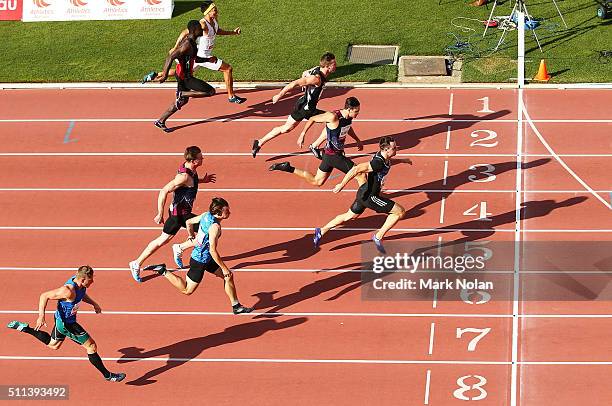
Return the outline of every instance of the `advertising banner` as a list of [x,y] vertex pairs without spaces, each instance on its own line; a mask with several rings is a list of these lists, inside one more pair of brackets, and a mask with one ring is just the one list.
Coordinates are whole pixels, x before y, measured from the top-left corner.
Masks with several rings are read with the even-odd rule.
[[[142,19],[171,19],[174,4],[173,0],[23,0],[23,21],[31,22],[36,21],[63,21],[86,20],[119,20]],[[13,0],[0,0],[1,1],[15,1]]]
[[0,0],[0,20],[21,20],[22,16],[22,0]]

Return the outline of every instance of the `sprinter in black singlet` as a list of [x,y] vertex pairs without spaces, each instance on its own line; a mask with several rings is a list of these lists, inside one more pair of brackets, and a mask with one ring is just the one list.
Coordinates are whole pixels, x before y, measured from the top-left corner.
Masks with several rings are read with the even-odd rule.
[[[357,117],[360,111],[360,104],[357,98],[353,97],[346,98],[344,109],[327,112],[311,117],[306,124],[309,128],[311,123],[318,122],[326,122],[326,127],[327,141],[322,160],[317,171],[316,175],[312,175],[310,172],[291,166],[289,162],[283,162],[271,165],[269,169],[270,171],[278,170],[292,173],[313,185],[320,186],[324,184],[329,177],[334,168],[338,169],[345,174],[354,166],[354,162],[345,155],[344,148],[346,136],[349,135],[356,141],[359,150],[363,150],[363,145],[352,128],[352,120]],[[365,175],[359,175],[355,178],[360,186],[365,182]],[[298,143],[303,143],[303,132],[300,139]]]
[[291,82],[287,85],[277,94],[272,99],[273,104],[277,103],[287,92],[296,87],[301,87],[305,89],[304,95],[298,99],[294,110],[288,118],[285,124],[274,128],[260,139],[253,141],[252,150],[253,159],[264,144],[280,135],[291,131],[303,120],[324,112],[316,108],[324,86],[329,76],[336,68],[336,63],[335,56],[330,53],[325,53],[320,60],[319,66],[315,67],[304,72],[301,78]]
[[[187,220],[196,216],[192,212],[198,189],[198,183],[216,182],[215,176],[206,174],[203,178],[198,178],[197,169],[203,162],[203,157],[200,148],[196,146],[191,146],[185,149],[184,155],[185,161],[179,168],[175,177],[160,190],[157,205],[158,212],[154,219],[155,223],[164,224],[162,234],[150,242],[137,259],[128,264],[133,277],[136,281],[140,282],[140,272],[142,263],[160,248],[171,240],[181,228],[185,228]],[[165,204],[167,196],[173,192],[173,199],[170,206],[167,220],[164,219]],[[181,244],[183,249],[195,246],[191,240]]]
[[203,30],[199,21],[195,20],[190,20],[187,26],[188,33],[177,46],[168,56],[165,63],[163,71],[157,80],[162,83],[167,79],[169,71],[173,61],[176,60],[177,64],[175,75],[177,82],[176,100],[160,118],[155,122],[155,126],[166,132],[173,131],[166,126],[166,120],[187,103],[190,97],[208,97],[215,94],[215,89],[209,84],[193,76],[194,64],[198,62],[205,62],[204,58],[198,57],[196,39],[203,35]]
[[[322,228],[315,228],[313,241],[316,248],[318,247],[321,239],[327,232],[349,220],[357,218],[368,208],[380,213],[388,214],[385,224],[371,237],[378,250],[384,255],[385,251],[381,241],[384,236],[405,214],[405,209],[397,203],[381,195],[383,183],[391,168],[391,158],[397,154],[397,145],[393,138],[389,136],[380,138],[379,145],[380,149],[369,162],[365,162],[355,166],[347,173],[342,181],[333,189],[333,193],[339,193],[353,177],[359,174],[367,174],[367,182],[358,189],[356,198],[348,211],[337,216]],[[412,163],[409,159],[404,159],[403,162]]]

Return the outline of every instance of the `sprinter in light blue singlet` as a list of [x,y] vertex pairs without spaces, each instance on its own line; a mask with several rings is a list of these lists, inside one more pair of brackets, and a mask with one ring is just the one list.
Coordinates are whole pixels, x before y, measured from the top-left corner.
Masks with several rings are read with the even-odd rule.
[[[205,270],[224,280],[225,291],[231,303],[234,314],[249,313],[254,309],[242,305],[238,300],[233,275],[221,258],[217,249],[219,240],[221,236],[221,221],[228,218],[230,214],[229,205],[224,198],[213,198],[208,211],[200,215],[189,219],[186,223],[188,233],[190,238],[195,240],[195,245],[190,260],[189,268],[185,280],[174,273],[167,271],[165,264],[156,265],[145,268],[156,272],[164,277],[183,294],[190,295],[197,289],[203,278]],[[194,229],[196,224],[200,224],[196,235]]]
[[[50,348],[55,350],[59,349],[67,337],[86,349],[89,360],[100,372],[107,381],[118,382],[123,380],[127,376],[123,373],[113,373],[107,370],[97,352],[97,346],[93,338],[76,322],[77,312],[82,301],[92,305],[96,313],[101,313],[101,309],[97,302],[87,295],[87,290],[94,282],[94,270],[89,266],[85,265],[78,269],[76,275],[67,280],[64,285],[59,288],[45,292],[40,296],[39,305],[39,314],[35,328],[31,328],[27,323],[16,321],[9,322],[6,327],[32,335]],[[49,300],[58,300],[57,309],[54,316],[55,320],[54,327],[50,334],[40,329],[46,325],[45,314],[46,305]]]

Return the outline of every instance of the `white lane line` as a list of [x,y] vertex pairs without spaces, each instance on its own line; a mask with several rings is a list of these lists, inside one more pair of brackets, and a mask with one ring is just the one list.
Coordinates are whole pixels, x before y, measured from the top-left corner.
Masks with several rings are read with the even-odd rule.
[[[384,365],[393,364],[416,365],[511,365],[511,361],[496,361],[476,360],[472,361],[456,360],[392,360],[370,359],[296,359],[274,358],[186,358],[152,357],[148,358],[138,357],[103,357],[103,361],[136,361],[159,362],[178,362],[182,363],[189,362],[222,363],[283,363],[306,364],[377,364]],[[519,361],[518,365],[544,365],[548,366],[565,365],[612,365],[612,361]],[[64,361],[89,361],[88,357],[36,356],[18,356],[0,355],[0,360],[19,360]]]
[[[356,312],[253,312],[240,317],[247,317],[260,315],[264,316],[309,317],[355,317],[378,318],[456,318],[511,319],[512,315],[503,313],[497,314],[484,314],[476,313],[472,314],[458,313],[378,313]],[[106,311],[102,312],[107,315],[120,315],[165,316],[229,316],[236,317],[230,312],[177,311]],[[521,314],[518,318],[531,319],[612,319],[612,314]],[[0,310],[0,314],[38,314],[38,310]],[[84,310],[80,310],[78,314],[87,315],[96,315],[95,311]],[[48,310],[45,314],[55,314],[54,310]]]
[[[126,122],[139,123],[141,122],[149,124],[154,122],[158,117],[150,118],[46,118],[42,118],[0,119],[0,123],[51,123],[55,122],[62,123],[76,122],[111,123],[121,123]],[[490,119],[485,117],[474,119],[413,119],[408,118],[392,119],[357,119],[353,122],[368,123],[392,123],[403,122],[407,123],[412,122],[437,123],[445,122],[472,123],[486,122],[507,123],[516,123],[518,119],[502,119],[496,118]],[[241,122],[254,123],[285,122],[286,118],[251,118],[229,119],[189,118],[182,119],[169,119],[168,122],[180,123],[203,122]],[[612,119],[539,119],[533,121],[536,123],[612,123]]]
[[[131,157],[142,156],[146,157],[153,156],[162,156],[179,157],[183,155],[182,153],[152,152],[44,152],[0,152],[0,156],[17,157],[31,156],[34,154],[39,157],[63,157],[67,156],[82,157],[98,156],[107,157],[119,156],[120,157],[127,156]],[[415,153],[407,154],[399,153],[395,156],[402,157],[412,157],[416,156],[421,157],[500,157],[515,158],[516,155],[511,153]],[[612,154],[596,153],[569,153],[565,154],[557,154],[557,156],[564,157],[605,158],[612,157]],[[250,157],[252,153],[242,152],[211,152],[203,153],[204,157],[215,157],[240,156]],[[270,157],[284,156],[303,157],[307,158],[310,156],[305,152],[284,152],[263,153],[257,153],[261,156],[272,156]],[[524,154],[523,156],[529,158],[539,158],[554,157],[550,154]],[[352,154],[350,153],[345,156],[356,158],[361,158],[370,153],[362,153]]]
[[[0,188],[0,192],[150,192],[159,193],[160,189],[156,188]],[[442,193],[446,194],[453,193],[475,193],[479,194],[486,193],[496,193],[505,194],[510,193],[515,194],[516,190],[474,189],[458,189],[454,190],[444,189],[386,189],[386,193]],[[234,188],[205,188],[209,192],[232,192],[239,193],[244,192],[281,193],[285,192],[290,193],[329,193],[331,189],[290,189],[270,188],[258,189],[254,188],[250,189]],[[532,190],[526,191],[523,193],[538,194],[589,194],[589,192],[582,189],[580,190]],[[343,189],[342,192],[356,193],[357,189]],[[596,192],[606,194],[612,192],[608,190],[596,190]]]
[[442,197],[441,201],[440,210],[439,223],[442,224],[444,223],[445,205],[446,197]]
[[451,127],[450,124],[447,128],[446,140],[445,145],[445,149],[448,150],[450,149],[451,130]]
[[454,93],[451,92],[450,94],[449,107],[448,111],[448,115],[451,116],[453,115],[453,107]]
[[[43,230],[66,231],[95,231],[114,230],[119,231],[142,230],[161,230],[161,227],[141,227],[103,226],[0,226],[0,231],[7,230]],[[476,232],[480,233],[484,230],[489,231],[491,228],[483,228],[479,229],[475,228],[466,229],[462,228],[448,228],[395,228],[391,231],[398,232],[432,232],[436,233],[453,232],[460,232],[465,233]],[[307,231],[312,232],[312,227],[278,227],[274,228],[266,227],[223,227],[224,230],[233,231]],[[612,229],[531,229],[523,231],[526,233],[612,233]],[[334,232],[370,231],[379,230],[372,228],[347,228],[349,227],[330,230]],[[515,229],[495,228],[493,231],[501,233],[515,233]]]

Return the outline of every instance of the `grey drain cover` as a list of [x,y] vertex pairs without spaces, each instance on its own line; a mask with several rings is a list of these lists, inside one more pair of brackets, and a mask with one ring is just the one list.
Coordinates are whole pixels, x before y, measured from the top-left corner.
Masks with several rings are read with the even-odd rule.
[[422,58],[413,56],[409,58],[403,59],[404,76],[447,76],[448,74],[446,65],[446,61],[444,57],[432,57]]
[[383,65],[396,64],[397,61],[399,46],[391,46],[385,45],[381,46],[367,45],[350,45],[348,49],[348,59],[350,63],[361,64],[372,64]]

